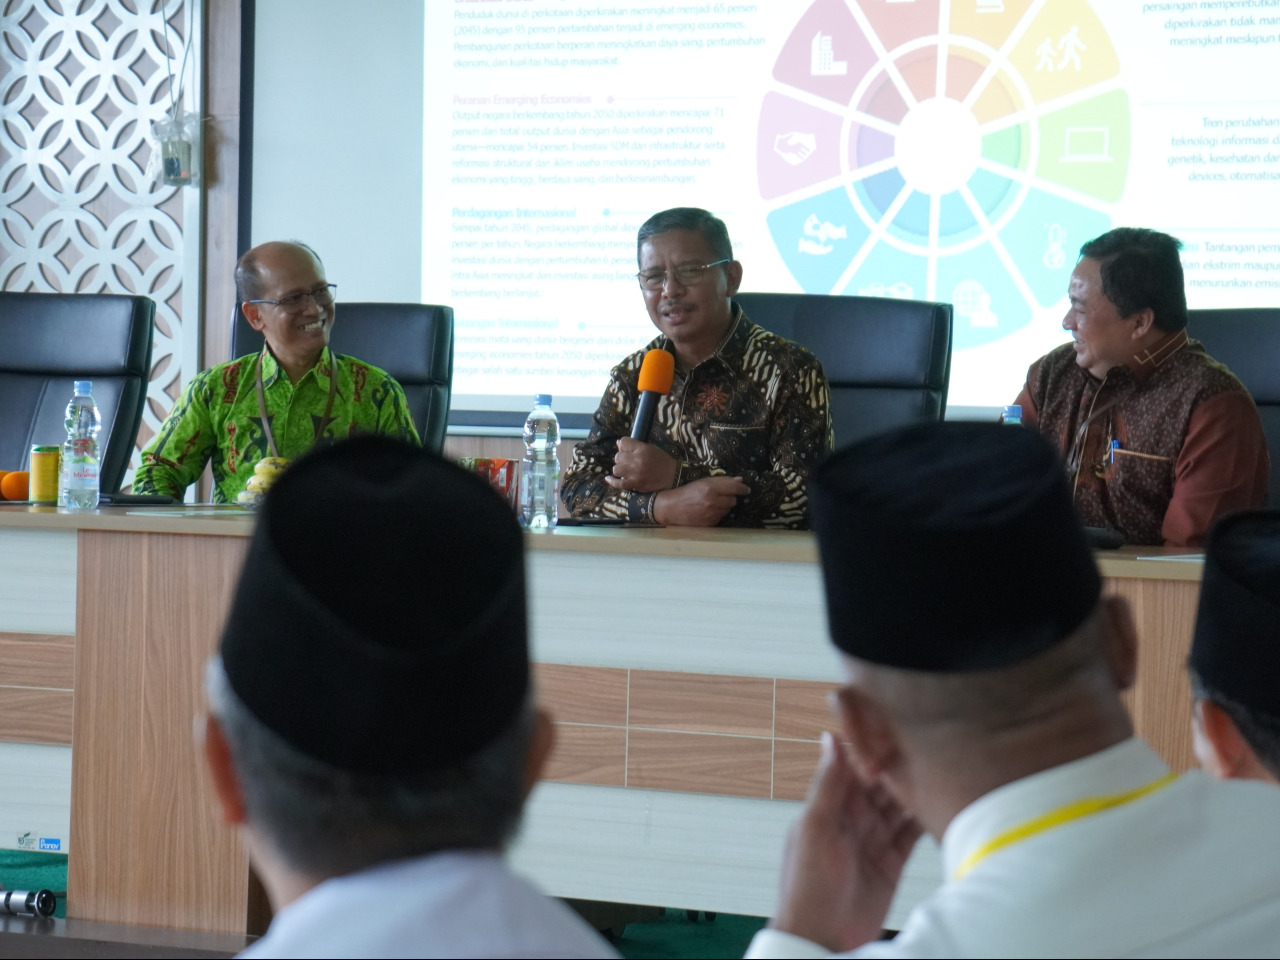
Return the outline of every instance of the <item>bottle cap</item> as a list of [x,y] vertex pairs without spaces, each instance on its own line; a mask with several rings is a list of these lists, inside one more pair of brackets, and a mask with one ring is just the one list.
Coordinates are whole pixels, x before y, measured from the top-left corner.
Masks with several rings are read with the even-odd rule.
[[535,397],[535,406],[551,406],[552,400],[552,395],[548,394],[537,394]]
[[76,380],[74,383],[74,391],[77,396],[87,396],[91,394],[92,384],[91,380]]

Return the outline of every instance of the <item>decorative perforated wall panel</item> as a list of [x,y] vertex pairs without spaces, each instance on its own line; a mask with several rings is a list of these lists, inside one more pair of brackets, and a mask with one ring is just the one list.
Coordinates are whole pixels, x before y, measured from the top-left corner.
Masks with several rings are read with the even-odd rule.
[[[157,302],[152,378],[138,446],[144,445],[158,428],[186,378],[195,372],[198,355],[199,200],[197,188],[160,185],[146,173],[151,155],[150,123],[161,119],[172,98],[170,72],[178,74],[187,37],[199,29],[201,0],[0,0],[0,289],[26,291],[143,293]],[[199,109],[199,37],[194,35],[183,98],[188,109]]]

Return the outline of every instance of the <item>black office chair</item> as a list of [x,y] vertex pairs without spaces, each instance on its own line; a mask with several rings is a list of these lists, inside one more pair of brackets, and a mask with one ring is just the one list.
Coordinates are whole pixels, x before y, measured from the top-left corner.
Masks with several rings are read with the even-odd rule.
[[734,298],[754,323],[810,349],[821,362],[831,387],[833,421],[837,446],[845,446],[863,437],[910,422],[941,420],[945,412],[950,368],[952,305],[884,298],[767,293],[739,293]]
[[103,425],[99,437],[101,491],[112,492],[120,490],[133,452],[146,399],[152,352],[154,302],[144,296],[0,292],[0,469],[28,469],[31,445],[60,445],[66,438],[65,409],[74,392],[74,380],[90,379]]
[[1271,474],[1268,498],[1272,508],[1280,504],[1280,466],[1276,459],[1280,452],[1280,308],[1255,308],[1251,309],[1214,309],[1189,311],[1188,335],[1203,343],[1208,354],[1231,369],[1253,396],[1261,419],[1271,459]]
[[[330,345],[333,350],[365,361],[386,371],[403,386],[411,413],[425,449],[439,453],[443,447],[449,412],[453,363],[453,310],[449,306],[400,303],[339,302]],[[260,351],[263,343],[262,335],[249,326],[237,305],[232,318],[232,358]]]

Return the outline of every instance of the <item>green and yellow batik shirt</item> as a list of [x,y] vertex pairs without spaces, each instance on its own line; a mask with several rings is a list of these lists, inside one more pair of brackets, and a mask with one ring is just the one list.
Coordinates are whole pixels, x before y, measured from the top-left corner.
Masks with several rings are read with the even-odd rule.
[[[133,482],[133,492],[167,494],[181,499],[186,487],[198,479],[206,462],[211,462],[214,482],[213,501],[219,503],[235,503],[259,460],[270,455],[256,395],[256,367],[259,355],[253,354],[203,371],[189,382],[156,436],[148,443]],[[345,355],[336,354],[338,388],[327,422],[321,423],[330,391],[331,354],[326,346],[317,364],[294,385],[269,351],[262,353],[262,373],[268,420],[280,456],[293,460],[316,445],[329,443],[360,433],[374,433],[420,443],[402,387],[384,370]]]

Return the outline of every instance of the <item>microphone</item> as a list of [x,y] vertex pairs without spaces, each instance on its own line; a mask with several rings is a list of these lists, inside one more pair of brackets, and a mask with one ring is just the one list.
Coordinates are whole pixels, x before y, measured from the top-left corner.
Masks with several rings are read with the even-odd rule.
[[640,397],[631,432],[631,438],[647,442],[659,399],[670,391],[675,373],[675,357],[664,349],[651,349],[645,355],[638,375],[638,386]]

